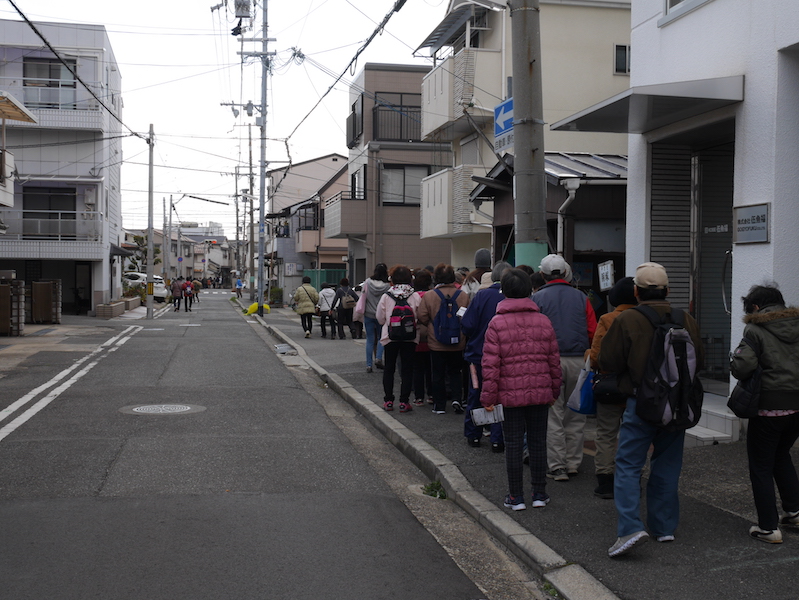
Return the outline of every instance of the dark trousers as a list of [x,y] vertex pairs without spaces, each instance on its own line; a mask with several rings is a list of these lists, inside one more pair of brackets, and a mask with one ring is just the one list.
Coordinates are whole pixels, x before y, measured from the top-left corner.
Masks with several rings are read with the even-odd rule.
[[791,415],[778,417],[754,417],[749,420],[747,439],[747,450],[749,462],[749,471],[755,504],[758,515],[758,526],[765,530],[777,529],[779,520],[774,487],[775,482],[779,491],[783,509],[787,512],[799,511],[799,480],[789,452],[799,436],[799,412]]
[[301,317],[301,322],[303,331],[308,332],[312,332],[313,317],[313,313],[305,313],[300,315]]
[[329,322],[330,327],[331,331],[331,337],[334,338],[336,337],[336,323],[333,315],[326,312],[322,312],[321,315],[320,324],[322,333],[322,337],[326,337],[327,333],[326,328],[326,322],[330,321]]
[[[414,356],[414,364],[413,387],[415,399],[423,400],[427,394],[427,398],[433,398],[432,375],[431,360],[429,351],[415,351]],[[426,395],[425,390],[428,390]]]
[[432,375],[434,410],[443,412],[448,404],[456,400],[460,402],[462,391],[461,367],[463,362],[461,351],[441,351],[431,350]]
[[356,336],[352,319],[353,309],[349,309],[337,308],[337,325],[339,338],[343,339],[345,338],[344,325],[347,325],[351,333],[353,340]]
[[502,425],[504,437],[506,465],[510,495],[514,497],[524,496],[523,463],[523,453],[524,441],[526,432],[529,452],[529,465],[531,473],[532,489],[533,493],[544,493],[546,488],[547,453],[546,447],[548,412],[549,405],[532,405],[520,407],[504,407],[505,420]]
[[181,296],[175,296],[177,297],[173,297],[173,304],[175,308],[175,310],[180,310],[181,298]]
[[[482,368],[480,364],[473,364],[467,363],[468,399],[465,413],[464,424],[464,434],[467,439],[480,439],[482,434],[483,426],[476,426],[473,422],[471,416],[471,410],[481,408],[480,396],[483,382],[482,375]],[[491,438],[491,442],[500,444],[503,443],[502,425],[499,423],[490,424]],[[471,376],[471,368],[473,365],[475,369],[476,381],[476,388]]]
[[413,386],[413,371],[415,348],[416,344],[412,342],[391,342],[384,346],[384,370],[383,375],[384,401],[394,401],[394,377],[398,357],[401,362],[401,368],[400,377],[401,381],[400,392],[400,403],[409,403],[410,394]]
[[193,296],[189,294],[184,296],[184,310],[187,311],[191,310]]

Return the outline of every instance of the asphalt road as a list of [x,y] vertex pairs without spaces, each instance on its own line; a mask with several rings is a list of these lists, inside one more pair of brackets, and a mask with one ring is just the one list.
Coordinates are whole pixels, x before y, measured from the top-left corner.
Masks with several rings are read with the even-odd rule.
[[425,478],[389,444],[375,435],[339,398],[298,366],[287,365],[274,353],[262,329],[235,310],[225,294],[205,294],[191,312],[165,312],[155,320],[96,322],[66,335],[50,331],[28,341],[28,351],[0,342],[0,590],[3,599],[223,599],[502,599],[539,597],[528,576],[492,545],[487,536],[454,506],[419,493]]

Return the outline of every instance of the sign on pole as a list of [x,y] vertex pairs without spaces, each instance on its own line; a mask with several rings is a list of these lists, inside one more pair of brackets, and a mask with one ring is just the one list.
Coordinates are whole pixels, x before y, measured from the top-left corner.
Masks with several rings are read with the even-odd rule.
[[600,286],[600,291],[606,291],[611,289],[614,284],[614,265],[613,260],[609,260],[598,265],[598,270]]
[[509,98],[494,108],[494,152],[510,151],[514,146],[513,125],[513,98]]

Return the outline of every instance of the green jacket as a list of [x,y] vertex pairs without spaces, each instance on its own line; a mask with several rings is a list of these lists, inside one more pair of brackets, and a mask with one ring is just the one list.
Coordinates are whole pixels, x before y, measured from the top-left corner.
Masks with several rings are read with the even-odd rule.
[[[629,308],[617,316],[602,340],[598,360],[600,370],[605,373],[617,373],[619,390],[631,396],[635,396],[635,390],[641,383],[649,356],[655,329],[645,315],[633,308]],[[697,373],[704,367],[704,352],[698,325],[691,315],[684,311],[684,325],[692,339],[696,351]],[[671,309],[668,300],[642,301],[639,305],[650,305],[661,317]]]
[[758,407],[762,410],[775,410],[782,409],[799,410],[799,308],[789,308],[779,305],[765,307],[744,317],[745,327],[743,337],[754,343],[755,347],[761,349],[760,355],[748,344],[742,340],[736,349],[730,354],[730,368],[733,376],[739,379],[745,379],[753,373],[759,364],[762,368],[760,402]]

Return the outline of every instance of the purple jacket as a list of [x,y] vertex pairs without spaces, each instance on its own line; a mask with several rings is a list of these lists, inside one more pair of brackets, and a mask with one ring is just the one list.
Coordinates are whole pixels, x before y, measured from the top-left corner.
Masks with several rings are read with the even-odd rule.
[[506,299],[497,304],[497,314],[491,321],[486,332],[482,360],[483,385],[480,400],[482,405],[486,407],[497,404],[509,407],[550,404],[559,396],[562,378],[557,338],[549,318],[540,313],[536,304],[529,298]]

